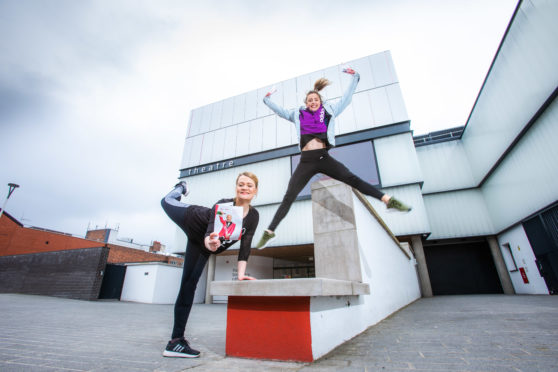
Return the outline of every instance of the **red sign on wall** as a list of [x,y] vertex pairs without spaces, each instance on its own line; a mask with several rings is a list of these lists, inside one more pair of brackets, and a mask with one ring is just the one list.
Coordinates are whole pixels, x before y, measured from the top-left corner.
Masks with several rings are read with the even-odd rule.
[[529,281],[524,268],[522,267],[520,267],[519,270],[521,274],[523,280],[526,285],[527,283],[528,285]]

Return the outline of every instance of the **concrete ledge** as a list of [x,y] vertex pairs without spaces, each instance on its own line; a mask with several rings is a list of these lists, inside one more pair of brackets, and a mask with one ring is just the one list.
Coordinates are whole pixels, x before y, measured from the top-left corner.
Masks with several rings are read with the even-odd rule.
[[306,278],[302,279],[284,279],[245,281],[213,281],[210,285],[210,295],[233,296],[331,296],[354,295],[361,295],[370,294],[370,288],[369,284],[341,280],[322,278]]

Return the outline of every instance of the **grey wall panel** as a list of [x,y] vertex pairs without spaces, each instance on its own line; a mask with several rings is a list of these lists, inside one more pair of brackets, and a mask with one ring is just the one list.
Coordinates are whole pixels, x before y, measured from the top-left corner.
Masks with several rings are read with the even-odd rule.
[[430,240],[489,235],[496,234],[493,224],[486,206],[485,200],[480,190],[464,190],[460,191],[427,195],[424,196],[424,202],[432,233],[428,239]]
[[555,18],[558,13],[558,1],[523,1],[519,10],[501,46],[500,51],[495,60],[464,131],[463,139],[476,181],[480,182],[499,158],[519,134],[524,127],[558,86],[558,36],[558,23]]
[[401,122],[410,120],[407,111],[403,98],[400,86],[397,82],[397,84],[388,85],[385,88],[387,95],[389,104],[391,109],[392,117],[393,122]]
[[366,92],[371,104],[372,108],[372,114],[374,118],[374,127],[386,125],[394,122],[390,106],[390,102],[385,87],[374,89]]
[[245,103],[245,115],[244,120],[248,121],[256,119],[257,115],[257,92],[258,91],[254,90],[244,94],[246,98]]
[[209,132],[204,134],[203,133],[202,148],[203,149],[201,152],[200,163],[203,164],[209,163],[215,160],[213,156],[214,152],[214,142],[215,132]]
[[[296,245],[301,244],[313,244],[313,226],[311,200],[294,202],[289,212],[276,231],[277,237],[270,246]],[[270,223],[279,205],[268,205],[261,207],[256,207],[260,216],[260,221],[256,232],[254,241],[256,242]]]
[[423,181],[423,177],[420,168],[411,133],[410,132],[397,135],[379,138],[374,141],[375,150],[382,186],[387,187],[413,183],[418,183]]
[[226,99],[223,102],[222,114],[221,119],[221,128],[227,127],[233,124],[233,117],[234,97],[231,97]]
[[257,119],[249,122],[250,127],[249,140],[250,140],[249,147],[249,153],[256,153],[262,151],[263,147],[263,139],[264,135],[263,128],[263,119]]
[[233,119],[232,124],[237,124],[242,122],[245,121],[246,101],[246,94],[242,94],[234,97],[233,102]]
[[277,147],[277,134],[276,136],[277,128],[277,119],[278,121],[276,114],[271,116],[267,116],[263,118],[263,132],[264,134],[262,140],[262,150],[264,151],[276,148]]
[[235,156],[237,157],[245,155],[249,153],[250,129],[250,122],[244,122],[244,123],[237,125],[236,151]]
[[482,189],[493,221],[498,232],[520,221],[535,212],[555,202],[558,198],[558,99],[552,104],[517,144],[491,176],[483,185]]
[[373,79],[376,87],[380,87],[382,86],[391,84],[398,81],[393,68],[393,62],[391,58],[391,54],[388,50],[386,52],[375,54],[368,57],[370,64],[372,68]]
[[225,145],[223,153],[223,158],[225,159],[234,158],[236,155],[237,130],[237,126],[230,126],[225,129]]
[[223,101],[219,101],[211,105],[212,109],[210,125],[209,126],[209,130],[211,131],[218,130],[221,126],[221,120],[223,104]]

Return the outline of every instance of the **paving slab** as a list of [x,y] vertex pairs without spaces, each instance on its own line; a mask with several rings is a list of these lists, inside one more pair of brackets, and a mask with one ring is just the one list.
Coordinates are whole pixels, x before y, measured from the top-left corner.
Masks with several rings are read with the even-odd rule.
[[193,346],[202,352],[202,357],[195,359],[164,358],[161,354],[171,331],[173,306],[113,301],[83,301],[41,296],[10,294],[0,294],[0,371],[155,371],[159,372],[190,371],[346,371],[558,371],[558,296],[482,295],[458,296],[443,296],[421,299],[401,310],[312,363],[265,361],[225,357],[226,304],[194,305],[187,330],[187,336]]

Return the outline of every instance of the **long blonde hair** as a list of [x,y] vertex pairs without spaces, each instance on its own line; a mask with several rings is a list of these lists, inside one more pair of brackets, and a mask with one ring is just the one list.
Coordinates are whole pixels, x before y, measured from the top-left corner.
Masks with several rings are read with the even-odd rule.
[[305,104],[307,101],[308,95],[313,94],[317,94],[320,100],[320,102],[324,102],[320,94],[319,95],[319,91],[323,90],[326,86],[330,85],[331,83],[328,79],[324,78],[319,78],[314,84],[314,89],[307,92],[304,102]]

